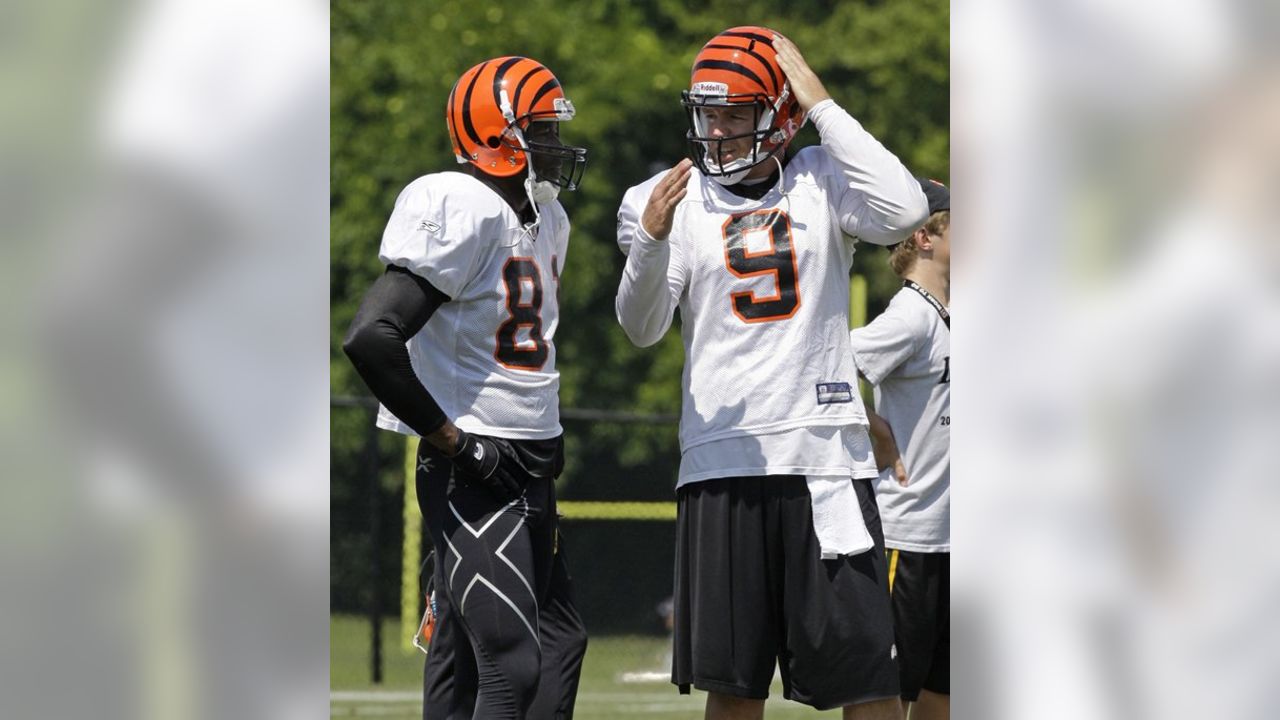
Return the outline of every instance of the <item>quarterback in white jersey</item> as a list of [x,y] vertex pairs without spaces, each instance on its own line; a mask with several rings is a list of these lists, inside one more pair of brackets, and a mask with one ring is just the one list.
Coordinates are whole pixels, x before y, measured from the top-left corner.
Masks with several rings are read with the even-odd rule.
[[[897,240],[917,222],[918,187],[904,168],[832,100],[825,100],[810,113],[825,143],[796,152],[760,198],[744,197],[692,170],[686,181],[686,196],[676,209],[669,237],[660,242],[646,232],[640,218],[664,172],[626,191],[619,214],[618,240],[628,259],[617,302],[619,320],[633,342],[643,347],[657,342],[671,325],[675,307],[680,307],[686,352],[680,437],[684,455],[706,443],[742,435],[765,436],[796,428],[862,426],[868,422],[856,391],[856,372],[848,346],[849,273],[855,237],[883,245]],[[827,467],[796,467],[794,460],[764,457],[757,474],[802,474]],[[738,467],[696,470],[682,463],[680,483],[711,477],[748,474]],[[912,184],[904,193],[902,177]]]
[[[626,191],[619,213],[618,243],[628,258],[617,299],[618,319],[631,340],[642,347],[656,343],[671,325],[675,308],[680,307],[686,353],[680,435],[683,460],[678,484],[714,477],[753,474],[851,474],[855,470],[841,445],[812,441],[814,453],[787,452],[795,443],[782,443],[781,455],[755,458],[751,466],[699,462],[698,447],[737,436],[769,437],[798,428],[864,427],[867,421],[856,387],[856,371],[848,345],[849,273],[856,239],[883,245],[898,242],[924,218],[925,199],[908,170],[829,97],[809,111],[824,144],[802,150],[786,161],[771,158],[754,167],[765,172],[758,185],[728,187],[684,163]],[[682,199],[674,206],[668,237],[656,239],[640,219],[664,178],[668,187],[676,180]],[[742,196],[742,189],[757,190],[758,196]]]
[[[684,103],[690,118],[691,158],[627,191],[619,210],[618,241],[627,259],[617,298],[617,319],[635,345],[650,346],[664,336],[679,306],[686,357],[680,435],[682,457],[678,483],[675,682],[684,692],[690,684],[708,691],[708,718],[751,709],[742,706],[766,697],[775,657],[788,664],[783,676],[787,696],[823,709],[897,697],[883,567],[877,572],[872,550],[878,530],[869,481],[877,475],[848,340],[849,272],[857,239],[887,246],[908,236],[925,218],[926,201],[910,171],[832,100],[792,43],[767,29],[748,25],[721,32],[699,52]],[[816,125],[823,144],[786,156],[785,147],[807,118]],[[780,512],[781,536],[749,510],[757,499]],[[773,614],[771,598],[801,592],[808,596]],[[756,611],[751,641],[730,629]],[[777,552],[789,570],[774,572],[759,564]],[[857,648],[858,659],[836,660],[835,644]],[[821,560],[837,561],[842,569],[831,577]],[[787,652],[777,653],[777,636],[788,637]],[[778,545],[754,547],[761,535]],[[897,701],[871,704],[891,712]],[[863,615],[855,623],[842,607]]]
[[343,347],[380,404],[377,426],[420,437],[415,478],[419,504],[436,554],[431,607],[435,622],[425,669],[424,717],[522,718],[571,716],[587,637],[571,598],[557,526],[554,480],[564,466],[554,339],[559,320],[558,290],[570,229],[557,197],[559,189],[577,189],[586,151],[561,144],[558,126],[575,114],[553,73],[536,61],[514,55],[481,62],[458,78],[445,109],[456,158],[466,171],[438,173],[416,179],[399,195],[383,236],[379,256],[388,269],[366,293]]

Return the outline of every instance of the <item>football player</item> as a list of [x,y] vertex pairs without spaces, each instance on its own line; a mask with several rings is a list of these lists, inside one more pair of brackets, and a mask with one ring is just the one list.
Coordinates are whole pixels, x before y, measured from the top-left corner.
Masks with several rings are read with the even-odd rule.
[[891,251],[890,264],[905,283],[883,313],[866,326],[852,330],[850,340],[857,369],[874,386],[876,413],[884,418],[902,454],[902,465],[909,483],[904,486],[885,472],[875,488],[888,552],[889,580],[900,671],[901,697],[909,706],[911,720],[945,720],[949,715],[949,386],[949,190],[938,182],[923,179],[919,181],[928,199],[930,215],[925,225]]
[[[760,717],[778,663],[786,697],[820,709],[843,707],[845,718],[900,718],[885,558],[871,482],[878,476],[848,343],[849,276],[854,238],[886,246],[903,240],[926,218],[926,204],[918,183],[900,162],[833,101],[792,42],[765,27],[734,27],[712,38],[695,57],[690,88],[683,93],[691,157],[627,191],[619,212],[618,239],[627,259],[617,298],[617,318],[634,344],[647,347],[662,338],[680,307],[685,354],[678,502],[673,683],[708,691],[707,718]],[[785,149],[807,119],[817,126],[822,144],[789,155]]]
[[420,438],[416,482],[425,521],[438,555],[434,577],[442,609],[427,662],[425,716],[521,719],[529,715],[542,678],[541,717],[571,717],[586,639],[585,631],[569,597],[562,556],[556,552],[557,522],[553,480],[564,466],[554,339],[559,320],[557,291],[566,256],[569,226],[557,192],[577,188],[585,163],[585,150],[561,144],[558,127],[575,113],[552,71],[525,57],[501,57],[478,64],[462,75],[447,98],[446,118],[456,158],[465,172],[443,172],[420,177],[401,191],[383,235],[379,256],[387,269],[367,292],[347,334],[343,348],[381,404],[377,426]]

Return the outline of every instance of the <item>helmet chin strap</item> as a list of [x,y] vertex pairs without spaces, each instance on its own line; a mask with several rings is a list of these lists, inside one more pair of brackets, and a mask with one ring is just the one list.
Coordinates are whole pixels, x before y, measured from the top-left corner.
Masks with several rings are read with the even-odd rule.
[[532,162],[529,163],[529,175],[524,181],[524,187],[534,215],[534,221],[526,227],[526,231],[531,233],[535,232],[540,225],[541,218],[539,208],[539,200],[538,183],[533,179]]
[[[703,151],[705,158],[706,165],[717,173],[708,177],[721,185],[728,186],[739,183],[749,173],[753,166],[747,165],[739,170],[725,173],[725,166],[711,160],[710,143],[704,143]],[[729,163],[730,167],[736,163],[745,164],[746,159],[739,159]]]
[[547,203],[556,200],[560,191],[560,187],[554,183],[537,179],[530,163],[529,174],[525,181],[525,187],[531,201],[535,203]]
[[729,186],[734,185],[742,181],[750,171],[752,167],[748,167],[744,169],[725,175],[714,175],[710,176],[711,179],[724,186]]
[[554,183],[537,179],[534,171],[532,154],[522,131],[517,127],[512,127],[525,154],[527,175],[524,181],[524,187],[532,208],[535,218],[532,224],[527,227],[527,232],[535,232],[541,222],[539,204],[552,202],[557,199],[560,190],[559,186]]
[[540,225],[540,215],[539,204],[552,202],[558,198],[560,187],[554,183],[537,179],[531,154],[526,148],[526,154],[527,176],[524,181],[524,186],[532,207],[535,219],[529,229],[534,230]]
[[[755,165],[726,175],[714,175],[710,176],[711,179],[724,186],[729,186],[737,184],[745,179],[748,173],[759,165]],[[772,160],[777,165],[779,172],[778,184],[780,187],[782,180],[782,165],[775,152],[765,162]]]

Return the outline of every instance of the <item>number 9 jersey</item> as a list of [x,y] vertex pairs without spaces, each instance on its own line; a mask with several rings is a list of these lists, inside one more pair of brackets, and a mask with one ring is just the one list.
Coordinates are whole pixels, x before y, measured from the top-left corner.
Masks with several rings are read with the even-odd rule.
[[[400,266],[420,276],[450,298],[407,343],[414,372],[448,417],[464,431],[512,439],[547,439],[559,436],[558,377],[553,339],[558,325],[559,280],[567,249],[569,224],[559,202],[539,203],[541,222],[531,231],[496,192],[472,176],[454,171],[421,176],[401,191],[383,235],[379,255],[384,264]],[[416,433],[382,406],[377,426],[410,435]]]
[[682,451],[723,438],[764,435],[801,427],[835,427],[866,423],[848,339],[849,274],[854,238],[887,245],[904,239],[926,216],[925,199],[911,173],[844,111],[828,99],[809,112],[823,138],[823,146],[804,148],[766,182],[772,185],[758,200],[746,198],[692,170],[685,197],[675,210],[671,232],[664,242],[649,237],[639,222],[661,173],[626,192],[618,216],[618,243],[628,258],[617,300],[618,319],[633,342],[644,347],[657,342],[669,327],[675,307],[680,307],[686,359],[680,436]]

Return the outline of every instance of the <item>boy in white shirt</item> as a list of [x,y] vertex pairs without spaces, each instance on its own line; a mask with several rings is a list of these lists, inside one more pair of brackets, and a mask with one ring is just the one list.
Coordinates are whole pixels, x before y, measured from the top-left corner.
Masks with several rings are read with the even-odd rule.
[[913,720],[935,720],[949,718],[949,257],[949,190],[933,180],[919,180],[929,202],[930,215],[925,225],[891,251],[890,263],[905,284],[882,314],[868,325],[849,333],[854,359],[861,374],[875,386],[876,412],[885,419],[901,452],[908,483],[902,486],[891,470],[882,472],[875,489],[885,536],[902,693]]

